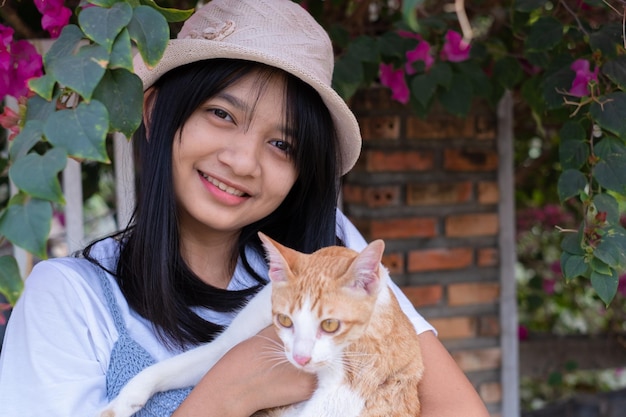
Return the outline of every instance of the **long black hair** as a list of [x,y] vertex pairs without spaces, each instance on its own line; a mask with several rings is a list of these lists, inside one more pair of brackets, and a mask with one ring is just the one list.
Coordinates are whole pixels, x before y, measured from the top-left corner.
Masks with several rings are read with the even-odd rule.
[[[341,163],[338,150],[337,137],[330,114],[317,92],[303,81],[278,69],[249,61],[224,59],[218,59],[187,64],[169,71],[156,82],[146,126],[144,121],[134,136],[135,160],[138,178],[136,204],[131,225],[117,235],[121,247],[115,277],[130,306],[142,316],[152,322],[162,340],[169,346],[183,346],[210,341],[223,329],[220,325],[206,321],[193,311],[193,307],[205,307],[218,311],[235,311],[266,282],[248,263],[245,249],[250,248],[262,255],[263,250],[256,232],[261,231],[285,245],[306,253],[338,243],[336,235],[336,207]],[[286,126],[288,131],[295,132],[293,160],[298,175],[294,185],[280,206],[268,216],[242,229],[232,259],[240,258],[248,273],[258,281],[258,285],[242,291],[229,291],[206,284],[193,273],[181,256],[176,202],[172,178],[172,146],[177,133],[195,110],[208,99],[249,74],[256,74],[260,83],[272,76],[280,76],[285,80]],[[90,255],[91,244],[83,253],[85,257],[97,263]]]

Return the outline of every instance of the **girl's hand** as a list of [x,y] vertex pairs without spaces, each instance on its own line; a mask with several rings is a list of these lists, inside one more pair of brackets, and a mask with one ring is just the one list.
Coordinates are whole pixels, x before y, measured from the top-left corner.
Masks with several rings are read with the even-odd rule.
[[173,417],[218,417],[247,417],[259,410],[302,401],[310,398],[316,387],[316,376],[298,370],[289,363],[284,356],[282,344],[273,327],[268,327],[256,336],[241,343],[229,351],[203,378],[173,415]]

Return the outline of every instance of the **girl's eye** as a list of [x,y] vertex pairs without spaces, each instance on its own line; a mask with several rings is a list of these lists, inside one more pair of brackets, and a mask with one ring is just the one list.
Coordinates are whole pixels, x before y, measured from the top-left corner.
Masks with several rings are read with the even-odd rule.
[[227,120],[233,120],[227,112],[221,109],[211,109],[210,111],[219,118]]
[[282,327],[287,328],[291,328],[293,325],[292,321],[289,317],[289,316],[282,314],[278,314],[277,317],[276,316],[278,322]]
[[292,146],[290,142],[283,140],[275,140],[271,141],[271,144],[280,150],[286,153],[290,154],[292,151]]
[[322,321],[320,326],[323,331],[327,333],[335,333],[339,328],[340,324],[339,320],[335,319],[326,319]]

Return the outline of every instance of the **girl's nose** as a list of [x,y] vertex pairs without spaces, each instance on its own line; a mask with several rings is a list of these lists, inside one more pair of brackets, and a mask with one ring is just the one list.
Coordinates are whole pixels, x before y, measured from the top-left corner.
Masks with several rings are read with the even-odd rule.
[[222,150],[218,153],[218,160],[222,163],[230,167],[234,174],[241,176],[256,176],[260,174],[260,154],[261,140],[255,138],[249,134],[242,134],[230,137],[225,143]]

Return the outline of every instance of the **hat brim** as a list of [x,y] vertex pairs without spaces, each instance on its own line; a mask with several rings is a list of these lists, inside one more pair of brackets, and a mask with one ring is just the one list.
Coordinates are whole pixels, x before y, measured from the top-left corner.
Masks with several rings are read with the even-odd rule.
[[138,53],[134,59],[134,70],[141,79],[145,90],[164,74],[173,68],[190,63],[208,59],[222,58],[248,60],[261,63],[281,69],[297,77],[311,86],[317,91],[328,109],[335,125],[339,142],[341,158],[341,175],[346,174],[355,164],[359,156],[362,144],[359,126],[354,115],[345,102],[332,88],[313,75],[303,71],[291,63],[278,57],[247,48],[222,42],[210,42],[200,39],[172,39],[169,43],[162,58],[154,68],[147,67]]

